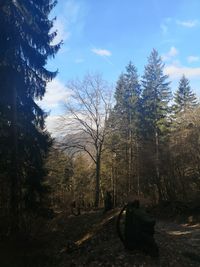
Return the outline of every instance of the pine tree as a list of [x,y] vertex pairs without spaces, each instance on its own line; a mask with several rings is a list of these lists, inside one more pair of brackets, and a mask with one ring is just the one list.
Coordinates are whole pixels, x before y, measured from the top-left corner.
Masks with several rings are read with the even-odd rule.
[[175,101],[174,110],[175,108],[175,113],[183,111],[184,112],[197,106],[197,99],[195,95],[192,91],[191,89],[189,80],[183,75],[180,80],[179,82],[179,86],[177,91],[175,94],[174,103]]
[[1,93],[0,106],[0,131],[1,147],[0,152],[1,172],[8,181],[8,186],[10,189],[9,203],[11,213],[17,226],[19,214],[19,210],[25,206],[32,206],[39,198],[39,194],[42,190],[42,186],[41,182],[45,172],[43,166],[43,161],[48,149],[50,142],[49,135],[44,129],[44,120],[46,115],[42,109],[36,104],[35,99],[41,99],[44,95],[47,82],[52,80],[56,76],[56,72],[51,72],[44,68],[49,57],[53,57],[60,47],[60,43],[56,45],[50,45],[56,34],[56,32],[49,34],[54,22],[47,19],[50,12],[55,5],[57,1],[49,0],[41,0],[33,1],[17,0],[15,1],[5,1],[1,2],[0,15],[0,86]]
[[165,136],[168,125],[169,102],[171,98],[171,92],[169,87],[168,76],[163,74],[164,65],[156,50],[153,50],[148,59],[148,64],[146,65],[144,74],[142,78],[142,112],[141,114],[143,141],[147,149],[145,150],[146,158],[146,166],[151,166],[146,175],[150,176],[154,180],[153,183],[157,184],[159,198],[163,197],[162,196],[160,181],[160,158],[162,137]]

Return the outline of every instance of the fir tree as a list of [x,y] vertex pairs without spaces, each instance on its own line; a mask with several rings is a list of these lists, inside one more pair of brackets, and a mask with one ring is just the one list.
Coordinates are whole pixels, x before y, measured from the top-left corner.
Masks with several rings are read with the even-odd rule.
[[116,104],[114,108],[116,115],[121,122],[124,123],[124,122],[130,126],[131,122],[136,121],[137,119],[138,112],[139,108],[139,99],[141,90],[140,89],[140,85],[139,83],[137,71],[134,65],[130,62],[127,66],[126,68],[126,72],[120,76],[117,85],[115,94]]
[[[49,13],[55,5],[57,1],[49,0],[41,0],[33,1],[17,0],[15,1],[5,1],[1,4],[0,15],[0,30],[1,34],[0,47],[0,88],[1,92],[0,107],[0,131],[1,147],[0,151],[1,171],[8,180],[8,186],[10,189],[10,210],[16,223],[19,216],[19,209],[25,206],[33,207],[33,203],[39,200],[39,194],[42,190],[42,186],[41,182],[44,175],[43,161],[48,149],[50,142],[49,135],[44,129],[44,120],[46,115],[42,109],[36,104],[35,99],[41,99],[44,95],[47,82],[52,80],[56,76],[56,72],[50,72],[45,67],[48,58],[54,56],[60,47],[60,43],[56,45],[50,44],[57,33],[49,33],[54,23],[48,19]],[[26,200],[24,204],[21,199]]]
[[195,95],[192,91],[191,89],[189,80],[183,75],[180,80],[179,82],[179,86],[177,91],[175,94],[174,103],[175,101],[174,110],[175,108],[175,113],[183,111],[184,112],[197,106],[197,99]]
[[148,59],[148,63],[145,67],[145,72],[142,78],[142,90],[143,88],[142,97],[142,116],[146,132],[150,138],[157,130],[161,133],[165,124],[166,126],[166,119],[170,109],[168,105],[171,98],[171,91],[169,86],[170,82],[167,82],[168,76],[163,74],[164,65],[156,50],[153,50]]
[[163,74],[164,65],[156,50],[153,50],[148,59],[148,64],[146,65],[144,74],[142,78],[142,110],[141,114],[143,142],[146,147],[145,154],[146,160],[145,165],[151,166],[151,170],[147,170],[148,174],[154,181],[153,181],[157,186],[160,200],[162,197],[160,182],[160,166],[161,162],[160,158],[161,150],[161,143],[164,142],[162,138],[166,136],[166,131],[168,127],[169,102],[171,98],[171,92],[169,87],[168,76]]
[[122,152],[121,157],[124,161],[125,165],[127,180],[128,178],[127,187],[129,192],[134,183],[134,176],[137,176],[137,171],[135,166],[137,154],[136,150],[137,150],[138,137],[139,117],[140,95],[141,92],[138,77],[137,71],[134,65],[130,62],[126,68],[126,72],[121,75],[118,80],[115,94],[116,104],[112,113],[111,116],[114,126],[116,130],[114,135],[116,140],[116,134],[118,135],[120,149]]

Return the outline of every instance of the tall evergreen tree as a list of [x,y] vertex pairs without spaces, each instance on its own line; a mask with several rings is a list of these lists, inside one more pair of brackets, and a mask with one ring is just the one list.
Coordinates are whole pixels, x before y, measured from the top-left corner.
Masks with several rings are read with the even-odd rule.
[[[54,23],[48,19],[49,13],[57,2],[53,0],[38,0],[32,1],[18,0],[12,1],[10,0],[1,2],[0,15],[0,86],[1,93],[0,104],[0,140],[1,147],[0,152],[1,172],[8,181],[8,187],[10,188],[9,201],[10,211],[17,225],[19,214],[19,210],[23,208],[28,202],[31,207],[39,197],[39,193],[42,189],[41,182],[44,175],[43,162],[44,157],[47,153],[50,142],[48,133],[44,129],[45,112],[35,103],[35,99],[41,99],[44,95],[47,82],[52,80],[55,76],[57,72],[49,72],[45,67],[48,57],[53,57],[60,47],[60,43],[56,45],[50,44],[57,33],[49,33]],[[22,199],[27,200],[22,203]]]
[[175,104],[174,106],[176,114],[178,112],[184,111],[182,112],[184,112],[189,109],[196,107],[197,103],[197,99],[195,95],[192,91],[191,89],[189,80],[183,75],[180,80],[178,90],[176,91],[174,100]]
[[142,80],[142,90],[143,88],[142,97],[142,102],[143,112],[142,117],[144,118],[143,122],[145,123],[145,129],[148,129],[148,132],[145,131],[147,135],[154,136],[156,130],[157,131],[162,132],[163,127],[166,121],[167,116],[169,112],[169,107],[168,105],[171,98],[171,91],[169,86],[170,82],[167,82],[168,76],[163,74],[164,65],[157,51],[153,50],[148,59],[148,63],[145,67],[145,71]]
[[141,90],[140,89],[140,85],[139,83],[137,71],[134,65],[130,62],[127,66],[126,68],[126,72],[120,75],[119,80],[118,80],[115,94],[116,104],[114,108],[114,112],[115,112],[117,118],[122,122],[118,124],[118,125],[122,127],[125,131],[124,124],[123,126],[124,122],[126,124],[126,128],[130,128],[132,123],[136,123],[139,109],[139,99]]
[[120,141],[120,148],[121,158],[124,159],[124,167],[128,182],[127,183],[127,188],[129,192],[135,183],[133,181],[136,175],[136,169],[134,165],[136,154],[137,145],[138,139],[138,127],[140,95],[140,86],[137,71],[134,65],[130,62],[126,68],[126,72],[121,75],[118,80],[115,94],[116,104],[114,108],[113,112],[111,116],[114,121],[116,132]]
[[151,169],[147,170],[153,181],[157,186],[160,199],[163,192],[161,192],[160,178],[160,154],[162,138],[167,129],[168,123],[169,102],[171,98],[171,92],[169,87],[168,76],[163,74],[164,65],[157,51],[153,50],[150,55],[148,59],[148,64],[146,65],[144,74],[142,78],[142,90],[143,88],[142,97],[142,125],[144,142],[148,148],[149,158],[146,163],[146,167],[149,160],[150,162]]

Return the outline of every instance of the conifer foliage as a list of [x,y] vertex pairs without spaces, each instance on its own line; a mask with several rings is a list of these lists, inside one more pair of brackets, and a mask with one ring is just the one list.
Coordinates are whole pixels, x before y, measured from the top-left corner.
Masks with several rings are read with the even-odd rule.
[[[145,170],[143,171],[145,178],[149,180],[153,180],[153,182],[156,186],[158,191],[159,198],[162,198],[162,192],[160,183],[161,177],[161,160],[162,146],[165,146],[163,138],[162,138],[166,133],[168,125],[169,106],[169,102],[171,98],[171,91],[169,86],[170,82],[168,82],[168,76],[164,74],[164,65],[157,51],[153,50],[149,56],[147,65],[146,65],[144,74],[142,78],[142,114],[141,118],[142,130],[141,130],[143,142],[143,153],[147,155],[144,158],[144,166],[152,165],[151,172],[148,170],[145,174]],[[152,153],[148,154],[149,150]]]
[[1,34],[0,39],[0,88],[1,92],[0,105],[0,168],[2,183],[5,189],[4,194],[7,194],[8,203],[0,203],[9,208],[16,221],[19,216],[20,210],[29,207],[33,208],[40,199],[39,194],[42,190],[41,180],[45,173],[43,167],[43,160],[48,150],[50,143],[49,135],[44,129],[44,120],[46,115],[42,109],[36,104],[36,99],[41,99],[44,95],[47,82],[52,80],[56,76],[56,72],[50,72],[45,67],[48,58],[54,56],[59,49],[61,44],[53,45],[51,43],[57,33],[50,33],[53,23],[48,17],[50,12],[55,5],[57,1],[45,0],[26,1],[24,0],[10,0],[1,2],[0,15],[0,30]]
[[140,101],[140,94],[141,92],[139,80],[136,67],[130,62],[126,67],[126,71],[120,75],[119,79],[117,83],[115,94],[116,103],[110,117],[110,122],[114,130],[112,137],[113,143],[116,143],[116,140],[118,140],[117,145],[113,148],[117,153],[117,157],[121,159],[121,164],[125,160],[126,167],[124,172],[122,171],[120,175],[125,178],[127,191],[130,192],[136,183],[138,172],[137,164],[138,160],[138,154],[133,152],[137,150],[138,142],[139,117]]
[[195,95],[192,91],[189,82],[189,80],[183,75],[180,80],[178,90],[176,91],[174,100],[175,102],[175,111],[178,112],[185,111],[194,107],[197,106],[197,99]]
[[142,78],[142,86],[143,90],[142,95],[142,100],[143,122],[146,127],[146,133],[148,132],[149,135],[155,136],[155,131],[161,131],[164,121],[169,111],[169,107],[168,105],[171,98],[171,91],[169,86],[170,82],[168,80],[168,76],[163,73],[164,69],[164,65],[157,51],[153,50],[148,59],[148,64],[146,65],[144,74]]

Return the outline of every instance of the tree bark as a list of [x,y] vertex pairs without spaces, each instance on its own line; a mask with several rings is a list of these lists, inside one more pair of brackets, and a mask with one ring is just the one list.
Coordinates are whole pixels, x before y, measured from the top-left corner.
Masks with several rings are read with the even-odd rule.
[[95,192],[95,204],[94,204],[97,209],[99,207],[99,203],[100,187],[100,162],[101,160],[99,155],[98,154],[96,161],[96,177]]
[[158,191],[159,202],[162,201],[162,194],[160,180],[160,175],[159,160],[159,141],[158,132],[156,128],[155,134],[155,138],[156,154],[156,160],[155,164],[156,170],[156,180]]

